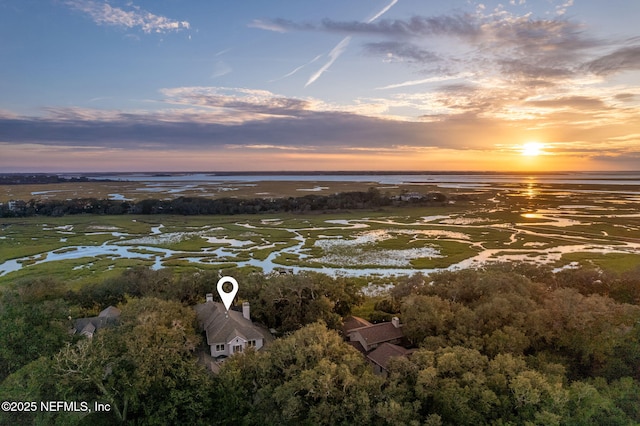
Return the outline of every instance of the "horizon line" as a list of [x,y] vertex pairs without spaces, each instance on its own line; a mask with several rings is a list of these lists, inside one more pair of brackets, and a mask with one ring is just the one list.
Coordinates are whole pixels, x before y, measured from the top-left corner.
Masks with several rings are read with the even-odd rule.
[[18,171],[4,172],[0,171],[0,175],[67,175],[72,174],[92,176],[99,175],[120,175],[125,174],[186,175],[190,174],[229,175],[341,175],[387,175],[410,174],[431,174],[435,175],[444,174],[519,174],[523,175],[532,174],[605,173],[640,173],[640,169],[632,170],[573,170],[539,171],[531,170],[527,171],[517,170],[510,171],[502,170],[307,170],[258,170],[254,171],[228,170],[214,171],[210,170],[188,171],[143,170],[131,171]]

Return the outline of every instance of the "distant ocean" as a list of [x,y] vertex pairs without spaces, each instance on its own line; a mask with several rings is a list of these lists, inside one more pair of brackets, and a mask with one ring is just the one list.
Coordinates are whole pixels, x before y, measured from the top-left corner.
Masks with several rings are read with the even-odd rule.
[[340,182],[373,182],[384,185],[419,184],[431,184],[445,187],[449,186],[458,187],[480,187],[490,184],[526,183],[581,185],[640,185],[640,171],[634,172],[591,172],[525,173],[424,173],[416,172],[406,173],[368,172],[359,174],[346,172],[272,173],[225,172],[217,173],[212,172],[184,173],[114,173],[97,175],[91,174],[90,178],[142,182],[248,182],[271,181]]

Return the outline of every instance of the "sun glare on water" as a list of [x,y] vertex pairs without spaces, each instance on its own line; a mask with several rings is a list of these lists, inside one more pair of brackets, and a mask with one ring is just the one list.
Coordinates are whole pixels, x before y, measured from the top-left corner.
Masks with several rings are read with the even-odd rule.
[[525,156],[530,156],[532,157],[540,155],[543,151],[544,147],[544,145],[538,142],[531,142],[523,144],[522,149],[522,155]]

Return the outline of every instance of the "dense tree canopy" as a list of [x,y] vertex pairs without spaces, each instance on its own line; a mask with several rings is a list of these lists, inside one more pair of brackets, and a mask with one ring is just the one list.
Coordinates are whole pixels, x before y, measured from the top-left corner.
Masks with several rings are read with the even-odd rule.
[[149,424],[177,423],[189,419],[189,424],[199,424],[202,414],[209,411],[209,376],[191,355],[199,343],[199,336],[195,330],[195,312],[179,303],[150,298],[132,299],[123,306],[120,324],[116,327],[102,330],[91,340],[83,339],[75,345],[68,345],[55,356],[55,370],[61,381],[61,390],[78,399],[99,395],[111,404],[115,418],[121,421],[133,418],[144,419]]
[[243,277],[243,285],[239,292],[240,296],[246,299],[251,303],[252,317],[264,324],[283,332],[288,332],[320,320],[324,321],[330,328],[340,328],[342,316],[348,315],[352,307],[360,303],[362,298],[354,282],[344,278],[333,278],[326,275],[313,272],[303,272],[299,274],[274,274],[267,276],[260,274],[253,274]]
[[63,289],[61,283],[45,278],[21,283],[4,290],[0,295],[0,380],[4,379],[7,375],[43,355],[50,355],[56,352],[70,339],[67,330],[70,324],[68,318],[69,313],[67,302],[62,299]]
[[[330,277],[316,273],[268,275],[236,271],[242,284],[237,300],[250,300],[253,320],[277,329],[283,335],[265,348],[229,358],[215,376],[198,362],[198,353],[206,352],[192,306],[202,302],[205,293],[214,291],[219,272],[180,273],[134,268],[119,276],[72,291],[53,279],[20,282],[3,290],[0,300],[0,397],[10,401],[97,401],[111,404],[110,413],[0,413],[0,424],[263,424],[462,425],[466,424],[623,425],[640,423],[640,273],[614,274],[590,270],[563,271],[554,275],[548,268],[525,265],[499,265],[493,267],[399,278],[396,287],[375,303],[374,312],[401,316],[404,333],[414,347],[410,355],[390,359],[387,377],[376,376],[363,355],[347,344],[337,331],[344,316],[366,299],[358,291],[358,280]],[[118,325],[100,330],[91,340],[68,334],[69,317],[93,316],[110,304],[122,309]]]
[[321,322],[307,326],[284,338],[278,340],[266,351],[250,355],[249,359],[236,357],[226,363],[218,379],[221,397],[229,395],[239,405],[231,405],[220,419],[220,424],[230,424],[229,419],[234,419],[241,424],[297,425],[302,424],[335,425],[370,424],[374,416],[374,404],[380,395],[382,379],[374,375],[364,358],[353,348],[346,344],[336,332],[329,330]]

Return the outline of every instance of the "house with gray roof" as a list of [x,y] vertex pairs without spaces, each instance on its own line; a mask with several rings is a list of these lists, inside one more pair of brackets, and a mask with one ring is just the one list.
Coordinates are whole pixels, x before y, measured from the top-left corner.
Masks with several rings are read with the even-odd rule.
[[383,343],[367,355],[367,358],[372,365],[375,373],[386,377],[388,373],[388,364],[390,359],[394,357],[405,357],[410,355],[413,351],[397,345],[389,343]]
[[99,315],[95,317],[80,318],[73,321],[73,327],[71,331],[74,334],[79,334],[91,339],[99,329],[117,324],[121,311],[117,308],[113,306],[110,306],[99,313]]
[[205,332],[207,344],[209,345],[211,356],[216,358],[224,357],[243,352],[247,348],[253,347],[257,350],[261,349],[270,337],[268,332],[252,322],[250,316],[250,304],[244,301],[241,312],[226,309],[222,303],[213,302],[213,294],[207,294],[205,303],[196,305],[195,308],[199,324]]
[[373,324],[351,329],[348,331],[347,336],[351,342],[358,342],[363,348],[366,353],[376,348],[383,343],[391,343],[396,344],[401,342],[404,336],[400,322],[398,317],[393,317],[392,322],[386,322],[377,324]]
[[388,372],[388,363],[391,357],[408,357],[413,351],[397,344],[403,345],[407,343],[398,317],[393,317],[391,322],[385,322],[377,324],[373,324],[361,318],[352,316],[344,319],[343,332],[348,341],[347,343],[352,346],[364,355],[371,365],[375,374],[386,376]]

